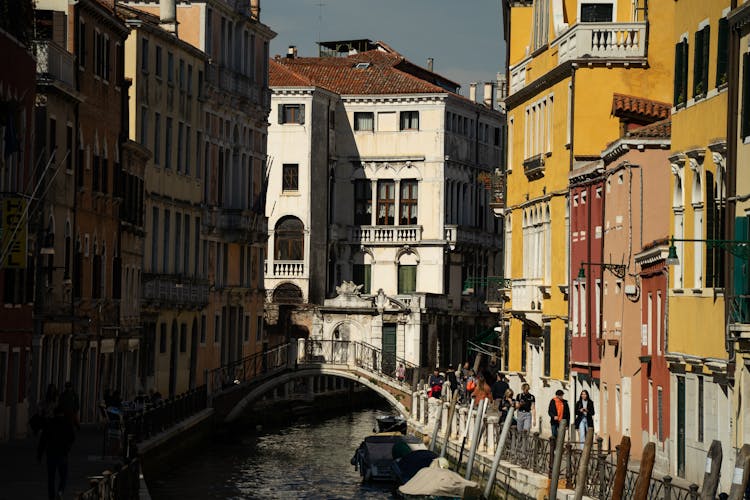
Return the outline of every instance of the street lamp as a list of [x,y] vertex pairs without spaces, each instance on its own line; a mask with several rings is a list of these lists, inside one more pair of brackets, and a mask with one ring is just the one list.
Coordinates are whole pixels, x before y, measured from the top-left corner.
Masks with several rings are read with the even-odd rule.
[[701,242],[706,244],[707,248],[720,248],[735,256],[745,260],[750,260],[750,241],[734,240],[708,239],[684,239],[671,237],[666,264],[670,266],[679,265],[679,256],[678,258],[675,242]]
[[609,270],[612,274],[621,279],[625,277],[626,271],[626,265],[622,264],[606,263],[590,262],[581,262],[580,264],[581,266],[577,278],[578,281],[585,281],[586,277],[584,266],[598,266],[605,270]]

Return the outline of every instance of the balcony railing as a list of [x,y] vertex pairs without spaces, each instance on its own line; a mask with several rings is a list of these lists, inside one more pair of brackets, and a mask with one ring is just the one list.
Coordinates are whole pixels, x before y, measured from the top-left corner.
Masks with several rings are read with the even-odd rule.
[[524,88],[526,84],[526,72],[528,64],[532,59],[528,57],[521,62],[510,68],[510,83],[509,94],[511,95]]
[[273,266],[273,274],[270,278],[277,278],[304,277],[304,261],[274,261]]
[[267,225],[267,218],[263,215],[251,211],[246,209],[235,209],[208,208],[204,209],[201,222],[204,232],[221,236],[231,242],[245,242],[250,243],[266,241],[268,232]]
[[163,274],[144,274],[143,281],[143,301],[148,302],[192,308],[200,308],[205,307],[208,303],[208,298],[209,286],[207,281],[203,281],[188,279],[184,279],[177,275]]
[[530,179],[536,179],[540,178],[544,176],[545,167],[544,156],[543,154],[538,154],[527,159],[523,161],[524,171],[525,175]]
[[617,59],[646,58],[646,22],[641,23],[584,23],[576,24],[560,37],[557,43],[558,47],[558,65],[570,60],[591,58],[604,59]]
[[61,47],[57,43],[50,41],[38,41],[34,43],[37,65],[37,74],[40,79],[56,80],[74,88],[74,56]]
[[541,289],[542,279],[514,279],[512,282],[512,309],[520,311],[540,311],[543,298],[543,294]]
[[270,91],[264,88],[257,82],[253,82],[249,77],[238,72],[224,65],[211,63],[207,65],[206,83],[217,87],[222,90],[237,96],[248,101],[253,104],[265,107],[270,106]]
[[746,324],[750,323],[750,295],[737,295],[728,297],[729,305],[729,324]]
[[488,247],[497,247],[500,243],[500,236],[481,230],[466,229],[456,225],[444,225],[444,239],[450,244],[466,244],[483,246]]
[[421,241],[422,237],[422,225],[409,225],[407,226],[356,226],[351,229],[350,242],[357,244],[374,244],[379,245],[414,243]]

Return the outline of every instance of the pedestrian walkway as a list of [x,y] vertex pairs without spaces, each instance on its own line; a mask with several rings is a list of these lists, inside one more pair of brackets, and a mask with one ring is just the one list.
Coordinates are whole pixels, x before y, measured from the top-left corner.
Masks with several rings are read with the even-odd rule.
[[[43,457],[41,464],[36,458],[38,436],[32,436],[25,439],[12,441],[0,444],[0,500],[47,500],[47,483],[46,462]],[[81,492],[89,488],[88,477],[99,475],[106,469],[111,469],[118,461],[117,457],[102,457],[103,431],[100,427],[93,425],[85,425],[78,431],[70,454],[68,482],[64,496],[65,500],[74,498],[74,494]]]

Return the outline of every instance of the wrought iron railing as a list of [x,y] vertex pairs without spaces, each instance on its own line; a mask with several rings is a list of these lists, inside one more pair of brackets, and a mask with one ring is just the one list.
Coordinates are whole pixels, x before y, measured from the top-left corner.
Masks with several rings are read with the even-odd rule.
[[728,322],[731,324],[739,324],[750,323],[750,295],[736,295],[726,298],[729,302],[729,317]]
[[123,445],[122,450],[128,450],[130,444],[140,442],[168,429],[178,423],[208,408],[207,393],[207,387],[204,385],[176,396],[172,399],[162,401],[137,411],[129,412],[124,419]]
[[138,459],[133,459],[124,465],[116,468],[114,472],[106,471],[100,476],[94,476],[89,478],[91,488],[74,496],[75,500],[136,500],[140,498],[140,464]]
[[285,343],[266,351],[253,354],[244,358],[227,364],[208,372],[206,383],[210,394],[218,392],[249,381],[270,376],[288,367],[290,343]]

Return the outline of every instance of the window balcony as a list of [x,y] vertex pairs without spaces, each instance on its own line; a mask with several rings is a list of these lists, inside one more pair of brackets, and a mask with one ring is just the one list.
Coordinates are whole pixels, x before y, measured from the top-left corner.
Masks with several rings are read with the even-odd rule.
[[63,83],[72,89],[75,89],[74,70],[74,56],[61,47],[57,43],[50,41],[35,41],[34,46],[37,64],[37,78],[42,81],[57,82]]
[[191,279],[172,274],[143,274],[143,294],[142,298],[145,307],[169,307],[193,309],[201,309],[208,304],[209,285],[206,280]]
[[487,247],[499,247],[502,241],[500,235],[494,234],[483,230],[469,229],[456,225],[444,225],[444,238],[449,245],[459,245],[463,244]]
[[204,234],[219,237],[228,242],[239,242],[248,244],[266,242],[268,233],[267,219],[264,215],[245,209],[232,209],[209,207],[203,210],[201,222]]
[[422,225],[408,225],[406,226],[356,226],[351,228],[350,241],[355,244],[384,245],[400,245],[408,243],[416,243],[421,241],[422,237]]
[[283,278],[301,278],[305,277],[305,270],[304,261],[299,260],[287,261],[278,260],[273,262],[272,270],[273,274],[265,277],[278,279]]
[[524,160],[523,164],[524,168],[524,172],[528,179],[531,180],[538,179],[544,176],[545,167],[544,154],[539,154]]
[[541,313],[542,303],[544,297],[540,288],[542,284],[542,279],[513,279],[511,284],[512,302],[512,309],[516,311],[521,311],[529,313]]
[[577,60],[581,59],[593,61],[599,60],[604,62],[646,59],[646,33],[647,23],[643,22],[633,23],[580,23],[573,26],[559,37],[553,44],[558,46],[558,65],[570,60]]

